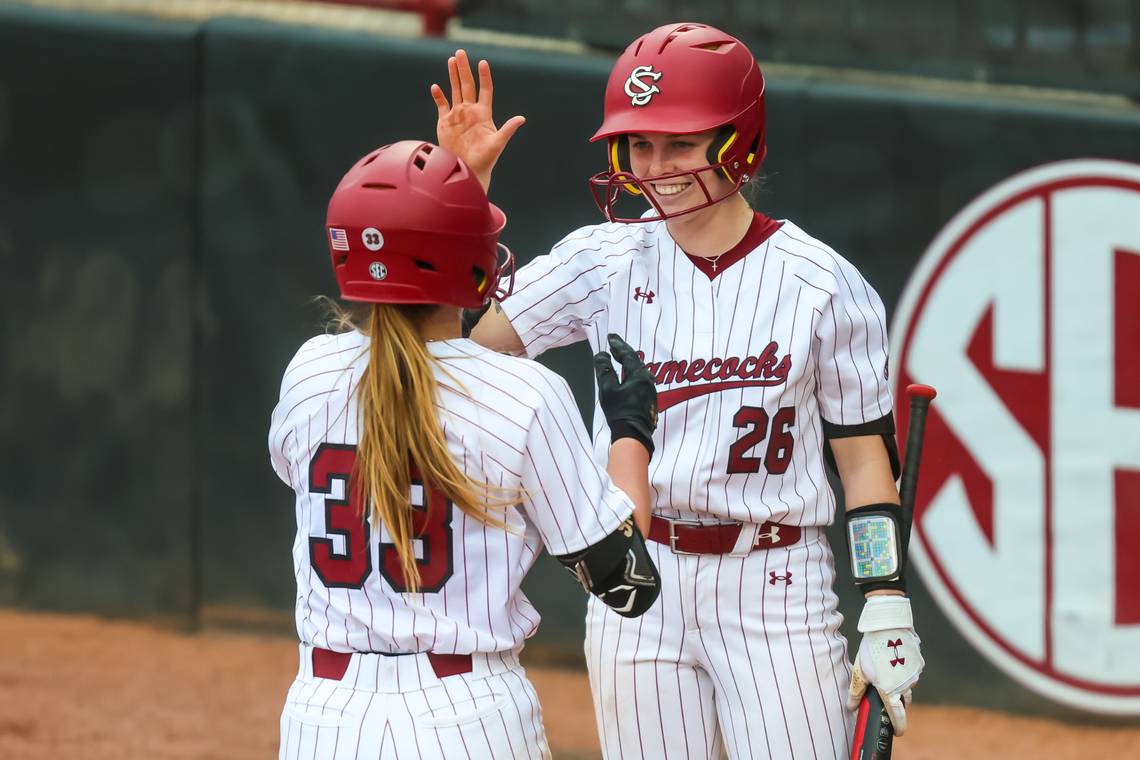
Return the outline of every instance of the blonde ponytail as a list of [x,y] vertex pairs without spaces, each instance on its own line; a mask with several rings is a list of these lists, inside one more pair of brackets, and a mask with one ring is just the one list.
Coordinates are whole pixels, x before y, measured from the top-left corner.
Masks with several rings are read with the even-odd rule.
[[[421,476],[425,489],[436,489],[465,514],[491,527],[504,528],[504,521],[494,513],[512,502],[503,491],[471,479],[456,463],[448,449],[437,411],[438,384],[433,369],[435,360],[426,347],[419,328],[421,320],[438,306],[373,304],[363,332],[370,337],[368,364],[356,390],[361,421],[354,479],[361,493],[370,496],[372,526],[384,525],[397,552],[408,592],[417,592],[421,581],[413,549],[413,513],[409,500],[412,466]],[[342,326],[353,324],[347,313],[340,311],[336,321]],[[499,498],[497,502],[489,499],[493,491]]]

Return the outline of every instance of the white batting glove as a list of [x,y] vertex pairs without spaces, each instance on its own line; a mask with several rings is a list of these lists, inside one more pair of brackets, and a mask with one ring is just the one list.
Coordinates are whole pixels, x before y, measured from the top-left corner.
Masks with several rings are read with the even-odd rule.
[[893,725],[895,736],[903,736],[907,727],[906,706],[911,702],[911,690],[918,680],[925,663],[920,650],[920,640],[914,629],[910,601],[906,596],[883,595],[870,597],[866,602],[859,621],[858,630],[864,633],[855,660],[847,704],[849,710],[857,709],[868,686],[873,686],[879,693]]

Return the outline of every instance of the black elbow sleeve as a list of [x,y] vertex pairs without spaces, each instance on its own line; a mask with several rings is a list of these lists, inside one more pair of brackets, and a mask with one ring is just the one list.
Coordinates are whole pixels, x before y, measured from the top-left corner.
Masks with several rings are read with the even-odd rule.
[[652,606],[660,592],[660,575],[648,553],[644,538],[631,519],[627,519],[612,533],[600,541],[579,552],[556,557],[585,589],[619,614],[628,617],[639,617]]

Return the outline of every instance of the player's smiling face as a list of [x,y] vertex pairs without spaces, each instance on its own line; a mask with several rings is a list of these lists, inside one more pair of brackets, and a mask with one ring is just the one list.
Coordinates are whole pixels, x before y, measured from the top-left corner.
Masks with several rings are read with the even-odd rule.
[[654,177],[688,171],[698,172],[701,180],[714,200],[719,200],[732,192],[733,186],[718,172],[710,168],[707,156],[708,149],[719,130],[714,129],[701,133],[682,135],[651,133],[633,133],[628,136],[631,170],[652,192],[665,211],[676,212],[703,204],[708,200],[692,174],[654,181]]

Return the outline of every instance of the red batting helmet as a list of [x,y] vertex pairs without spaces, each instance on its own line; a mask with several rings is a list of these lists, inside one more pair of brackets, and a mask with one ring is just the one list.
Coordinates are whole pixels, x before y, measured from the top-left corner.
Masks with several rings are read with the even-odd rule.
[[[765,129],[764,78],[752,54],[741,41],[713,27],[695,23],[675,23],[657,28],[634,41],[616,61],[607,84],[603,123],[591,140],[609,139],[609,171],[599,173],[589,180],[596,204],[611,221],[657,221],[711,206],[723,198],[714,198],[696,170],[645,178],[636,177],[629,168],[628,133],[692,134],[720,128],[708,151],[708,163],[734,184],[733,193],[757,171],[766,154]],[[645,192],[646,183],[681,176],[691,179],[704,191],[706,202],[679,213],[664,213],[651,192]],[[623,188],[634,195],[645,195],[658,214],[637,219],[614,217],[613,206]]]
[[[329,201],[326,228],[334,271],[343,299],[376,303],[447,304],[465,308],[479,308],[492,294],[504,299],[513,285],[513,256],[497,239],[506,222],[503,212],[488,201],[482,185],[461,160],[445,149],[426,142],[404,141],[381,147],[358,161],[342,179]],[[500,277],[508,276],[506,290],[499,289]]]

